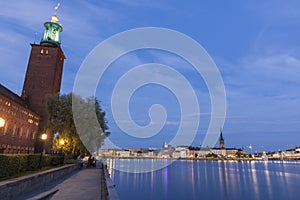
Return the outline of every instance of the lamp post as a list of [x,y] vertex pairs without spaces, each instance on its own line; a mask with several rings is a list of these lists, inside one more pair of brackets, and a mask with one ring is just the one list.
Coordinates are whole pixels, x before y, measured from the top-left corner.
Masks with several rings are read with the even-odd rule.
[[63,151],[63,146],[65,143],[64,139],[60,139],[59,143],[60,145],[60,147],[61,151],[60,149],[61,153],[60,151],[61,155],[63,155],[63,165],[65,162],[65,155]]
[[[1,116],[0,119],[0,128],[3,128],[5,125],[5,118],[4,120]],[[3,153],[4,152],[4,148],[0,147],[0,153]]]
[[38,168],[40,168],[38,169],[42,168],[42,158],[44,150],[44,142],[47,138],[47,134],[45,133],[44,132],[41,136],[42,142],[42,150],[40,156]]
[[63,148],[64,143],[65,145],[65,141],[62,139],[60,139],[59,143],[60,145],[60,149],[61,153],[60,151],[61,155],[63,152],[62,148]]
[[251,144],[249,146],[251,158],[253,158],[252,152],[252,148],[253,148]]

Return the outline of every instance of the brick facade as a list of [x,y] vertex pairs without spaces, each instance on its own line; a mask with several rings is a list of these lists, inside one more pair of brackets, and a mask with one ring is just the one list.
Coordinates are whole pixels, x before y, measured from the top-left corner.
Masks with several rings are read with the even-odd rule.
[[[38,138],[35,148],[37,153],[42,150],[41,144],[40,135],[45,132],[45,127],[48,121],[47,108],[47,100],[48,96],[52,94],[56,94],[60,92],[61,83],[63,67],[65,57],[62,50],[61,50],[60,46],[56,46],[44,44],[43,45],[31,44],[32,47],[29,60],[22,92],[22,97],[28,104],[30,109],[34,111],[40,115],[40,123],[39,127]],[[48,138],[45,144],[46,152],[50,152],[51,147],[54,134],[47,131]]]
[[48,95],[55,94],[60,92],[61,80],[62,76],[63,64],[65,58],[63,53],[60,47],[56,46],[44,46],[32,44],[32,48],[29,60],[22,92],[22,98],[26,100],[29,104],[30,108],[35,111],[42,117],[41,122],[42,126],[46,123],[47,119],[47,115],[46,104]]
[[26,103],[16,94],[12,92],[0,84],[0,116],[4,121],[4,126],[0,128],[0,153],[33,153],[37,135],[40,117],[39,115],[29,109]]

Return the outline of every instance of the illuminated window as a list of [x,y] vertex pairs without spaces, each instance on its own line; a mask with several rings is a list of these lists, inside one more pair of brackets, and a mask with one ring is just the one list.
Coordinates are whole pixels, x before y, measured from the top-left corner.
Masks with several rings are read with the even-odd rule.
[[6,135],[8,127],[8,122],[6,122],[4,130],[4,135]]
[[40,54],[43,54],[44,52],[44,50],[42,48],[40,51]]
[[49,51],[48,53],[48,48],[46,51],[46,55],[48,55]]

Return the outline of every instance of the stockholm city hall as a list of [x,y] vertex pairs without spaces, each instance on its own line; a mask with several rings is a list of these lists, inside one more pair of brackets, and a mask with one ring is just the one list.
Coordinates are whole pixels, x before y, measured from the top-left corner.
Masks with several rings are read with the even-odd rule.
[[[31,50],[21,96],[13,92],[4,86],[0,84],[0,153],[37,153],[44,150],[48,153],[50,153],[54,134],[45,129],[48,122],[47,105],[47,99],[50,95],[60,93],[63,67],[65,56],[61,48],[60,35],[63,29],[61,25],[57,23],[59,21],[55,11],[50,22],[45,22],[44,25],[45,30],[44,35],[39,44],[31,44]],[[44,142],[41,140],[41,136],[46,133],[47,137]]]

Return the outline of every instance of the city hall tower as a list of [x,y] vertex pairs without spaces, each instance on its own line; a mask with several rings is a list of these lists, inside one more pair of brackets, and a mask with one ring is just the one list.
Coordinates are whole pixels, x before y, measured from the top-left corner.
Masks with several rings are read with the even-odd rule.
[[[44,34],[39,44],[31,44],[31,51],[29,59],[26,73],[22,93],[22,97],[28,104],[30,109],[34,111],[40,115],[39,132],[37,139],[35,150],[36,152],[40,152],[43,150],[42,148],[40,136],[41,134],[46,132],[45,128],[47,124],[48,120],[47,107],[47,100],[50,95],[54,94],[58,94],[60,92],[62,76],[63,67],[65,56],[61,48],[60,34],[63,30],[63,27],[58,23],[57,10],[59,5],[55,7],[55,12],[50,21],[44,23]],[[51,147],[53,139],[53,133],[47,133],[48,137],[44,147],[46,152],[50,152]]]

